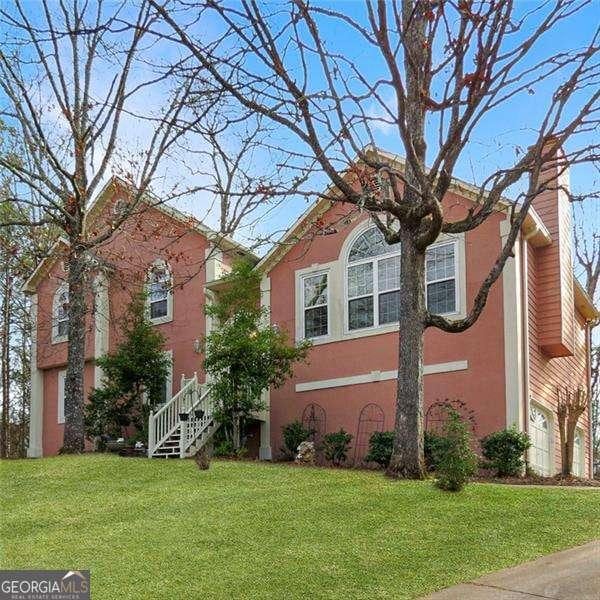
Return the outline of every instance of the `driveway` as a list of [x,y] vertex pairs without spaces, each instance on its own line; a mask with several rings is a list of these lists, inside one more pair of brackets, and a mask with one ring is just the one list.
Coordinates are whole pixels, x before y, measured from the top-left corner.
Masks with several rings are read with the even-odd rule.
[[546,556],[534,561],[487,575],[476,580],[445,589],[427,596],[421,600],[529,600],[536,599],[565,600],[600,600],[600,539],[588,544]]

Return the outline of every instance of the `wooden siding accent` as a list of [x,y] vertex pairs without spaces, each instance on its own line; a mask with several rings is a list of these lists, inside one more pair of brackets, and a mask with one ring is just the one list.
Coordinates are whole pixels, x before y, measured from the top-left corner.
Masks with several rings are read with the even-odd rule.
[[[552,415],[552,424],[554,471],[558,471],[560,464],[559,434],[556,415],[557,397],[557,386],[568,386],[574,388],[581,386],[588,387],[587,364],[589,350],[587,344],[585,319],[577,313],[572,318],[570,325],[573,332],[573,355],[562,357],[551,357],[542,348],[540,340],[545,333],[545,322],[547,311],[544,305],[546,297],[544,292],[545,280],[540,265],[545,260],[540,255],[540,248],[536,249],[527,244],[528,266],[529,338],[528,342],[529,356],[529,400],[543,407]],[[579,420],[578,426],[582,431],[585,442],[585,474],[589,472],[589,416],[587,411]]]
[[570,356],[574,354],[575,318],[573,278],[572,245],[571,241],[572,229],[571,206],[566,193],[562,187],[569,188],[568,171],[564,170],[559,174],[556,164],[549,164],[543,175],[549,187],[535,198],[533,205],[552,237],[552,244],[536,249],[537,257],[536,266],[538,314],[539,313],[538,342],[544,353],[550,357],[559,357]]

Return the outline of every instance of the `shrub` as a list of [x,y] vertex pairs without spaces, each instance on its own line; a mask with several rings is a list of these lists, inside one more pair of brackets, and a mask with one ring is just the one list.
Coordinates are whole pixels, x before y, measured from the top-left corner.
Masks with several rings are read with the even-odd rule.
[[448,419],[444,427],[444,436],[446,440],[446,448],[437,466],[437,476],[436,485],[442,489],[450,491],[460,491],[467,482],[469,477],[474,474],[477,466],[477,458],[470,445],[471,436],[469,427],[455,410],[448,410]]
[[285,457],[289,460],[293,460],[297,453],[297,449],[300,444],[308,439],[312,435],[313,431],[304,427],[300,421],[296,420],[282,427],[282,433],[284,445],[281,449]]
[[215,443],[213,453],[213,457],[227,457],[227,458],[235,456],[236,454],[233,442],[227,439],[223,439]]
[[424,455],[426,467],[428,471],[433,471],[437,470],[439,464],[447,449],[448,441],[445,436],[429,432],[426,431],[424,435]]
[[519,476],[523,471],[524,463],[523,454],[531,445],[529,437],[526,433],[520,432],[513,426],[510,428],[495,432],[485,437],[481,441],[483,456],[489,461],[486,465],[495,470],[498,477]]
[[365,462],[375,462],[382,468],[387,468],[391,458],[393,447],[394,435],[394,431],[386,431],[382,432],[376,431],[371,436],[369,442],[369,451],[365,458]]
[[322,442],[325,458],[330,461],[336,466],[340,466],[346,460],[350,444],[353,436],[345,431],[344,429],[340,429],[338,432],[326,434],[323,438],[323,442]]

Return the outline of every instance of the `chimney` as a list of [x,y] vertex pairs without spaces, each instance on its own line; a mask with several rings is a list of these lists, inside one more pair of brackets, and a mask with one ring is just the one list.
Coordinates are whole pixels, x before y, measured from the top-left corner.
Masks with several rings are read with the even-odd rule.
[[537,270],[538,338],[541,349],[548,357],[557,357],[572,356],[574,347],[574,321],[575,317],[574,304],[573,266],[572,249],[572,215],[570,202],[566,192],[569,188],[569,175],[562,149],[554,144],[554,152],[544,167],[540,177],[540,184],[547,184],[548,188],[541,192],[533,201],[532,205],[551,235],[552,241],[550,245],[536,249],[537,259]]

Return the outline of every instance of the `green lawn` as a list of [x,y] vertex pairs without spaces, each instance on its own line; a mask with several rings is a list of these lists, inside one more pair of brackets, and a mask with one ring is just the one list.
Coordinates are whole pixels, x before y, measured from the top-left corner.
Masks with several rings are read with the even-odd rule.
[[474,484],[458,495],[441,492],[428,483],[394,482],[377,473],[348,470],[309,469],[257,463],[213,462],[209,471],[199,471],[193,461],[164,461],[94,455],[23,461],[0,461],[0,568],[91,569],[93,598],[177,599],[230,598],[409,598],[600,536],[600,491],[517,487]]

